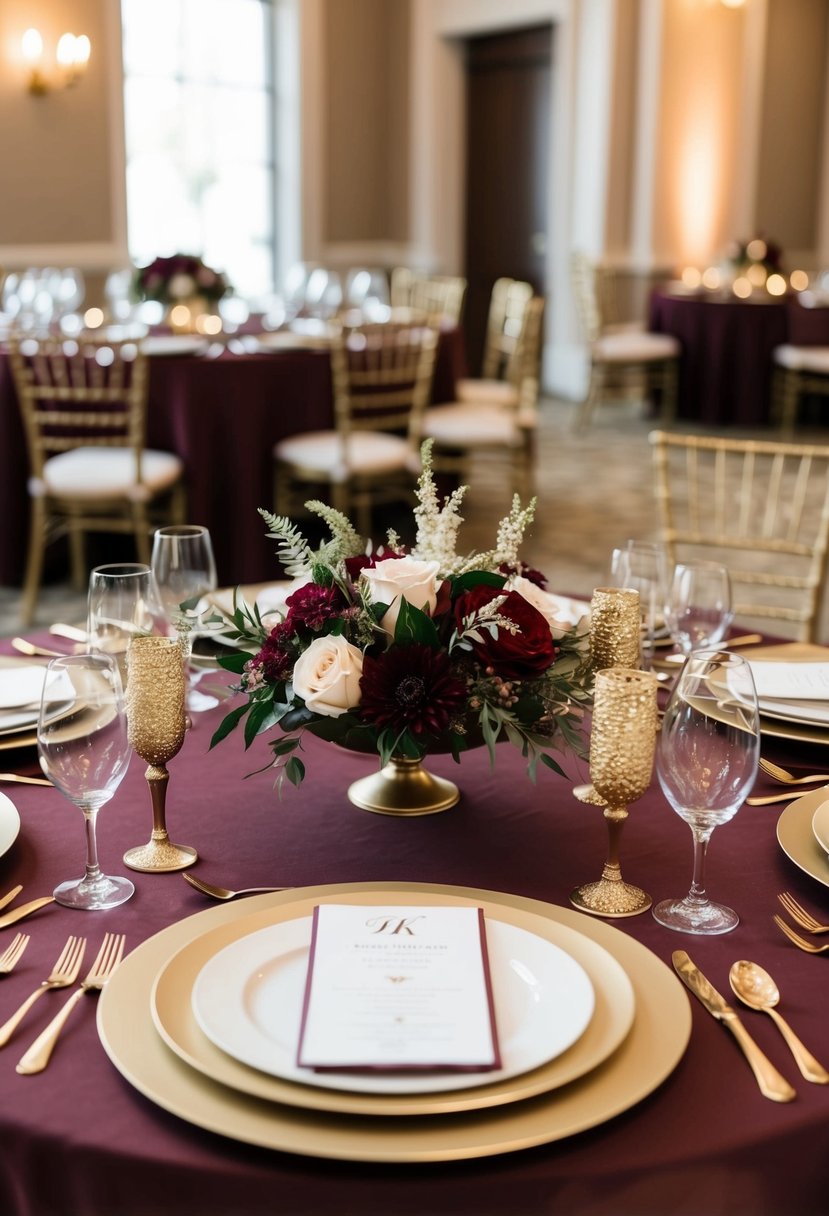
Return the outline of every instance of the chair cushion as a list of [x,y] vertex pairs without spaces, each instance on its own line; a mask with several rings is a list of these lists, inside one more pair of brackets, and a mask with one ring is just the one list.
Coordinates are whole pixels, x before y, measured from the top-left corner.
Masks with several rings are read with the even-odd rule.
[[461,448],[484,446],[514,446],[521,438],[521,425],[526,426],[530,419],[518,419],[515,412],[483,404],[459,403],[428,408],[423,415],[423,436],[433,438],[438,444]]
[[461,379],[456,384],[456,397],[459,402],[479,402],[507,407],[514,406],[518,400],[518,393],[514,386],[504,381],[492,379]]
[[274,446],[274,456],[277,461],[288,464],[335,482],[342,482],[355,475],[372,476],[404,471],[416,474],[420,472],[419,459],[406,439],[388,433],[368,431],[355,432],[349,436],[346,446],[337,430],[302,433],[285,438]]
[[142,482],[136,483],[134,454],[132,448],[112,448],[101,446],[83,446],[58,454],[45,462],[42,484],[45,492],[59,497],[85,499],[123,497],[137,502],[172,487],[183,474],[183,461],[172,453],[145,449],[142,454],[141,468]]
[[829,346],[799,346],[788,344],[784,344],[775,348],[773,353],[774,361],[779,366],[792,370],[810,371],[820,374],[829,374]]
[[671,335],[643,332],[618,332],[602,336],[593,343],[592,350],[594,360],[602,362],[654,362],[678,357],[681,352],[680,342]]

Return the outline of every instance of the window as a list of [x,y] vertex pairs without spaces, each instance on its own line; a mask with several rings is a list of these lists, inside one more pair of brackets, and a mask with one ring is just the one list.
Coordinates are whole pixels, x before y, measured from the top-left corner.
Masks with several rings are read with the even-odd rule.
[[272,14],[271,0],[122,0],[128,239],[131,260],[142,265],[158,255],[180,251],[200,254],[211,267],[225,271],[238,294],[253,296],[271,291],[274,280],[274,151],[273,128]]

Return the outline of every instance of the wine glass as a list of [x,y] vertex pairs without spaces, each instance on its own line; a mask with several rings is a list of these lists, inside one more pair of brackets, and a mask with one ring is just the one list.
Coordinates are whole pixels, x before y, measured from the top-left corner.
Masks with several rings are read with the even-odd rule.
[[686,898],[664,900],[653,909],[654,919],[668,928],[698,934],[718,934],[730,931],[740,922],[734,910],[710,901],[705,890],[704,870],[708,843],[715,827],[731,820],[751,790],[758,768],[760,737],[757,695],[749,663],[737,654],[713,650],[694,652],[686,659],[664,714],[656,755],[656,770],[663,792],[676,813],[690,825],[694,842],[693,879]]
[[179,639],[187,666],[189,687],[187,698],[187,709],[196,713],[218,705],[218,699],[199,692],[195,686],[202,673],[195,672],[191,663],[194,629],[204,627],[205,620],[213,611],[212,606],[204,597],[217,587],[217,578],[210,534],[207,527],[185,524],[165,527],[155,531],[151,560],[152,570],[167,620]]
[[639,592],[643,627],[642,665],[647,670],[652,661],[657,633],[664,625],[667,584],[667,568],[665,551],[661,545],[633,540],[629,540],[624,548],[613,551],[614,567],[611,573],[617,586],[633,588]]
[[87,857],[84,877],[63,882],[53,892],[57,902],[69,907],[87,910],[107,909],[121,904],[131,897],[135,888],[129,879],[103,874],[97,858],[96,819],[100,807],[111,799],[127,770],[131,756],[121,679],[116,661],[110,656],[85,654],[62,657],[49,662],[42,695],[37,732],[40,767],[62,794],[82,810],[86,826]]
[[726,567],[715,562],[700,560],[689,560],[675,566],[666,605],[666,617],[673,639],[686,656],[696,650],[715,647],[722,641],[733,618],[730,575]]
[[136,635],[158,633],[163,613],[150,566],[140,563],[106,564],[95,568],[90,573],[88,600],[88,643],[90,651],[114,656],[118,664],[122,682],[127,683],[126,659],[129,643]]

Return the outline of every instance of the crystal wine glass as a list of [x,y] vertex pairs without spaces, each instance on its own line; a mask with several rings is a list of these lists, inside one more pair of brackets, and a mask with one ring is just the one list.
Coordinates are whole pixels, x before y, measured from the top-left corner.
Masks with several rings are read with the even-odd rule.
[[151,564],[162,605],[170,625],[178,636],[188,670],[189,689],[187,697],[187,709],[192,712],[206,710],[218,704],[218,699],[199,692],[195,686],[202,673],[194,672],[191,661],[194,630],[204,627],[205,619],[214,611],[205,597],[217,587],[217,578],[210,534],[207,527],[187,524],[169,526],[157,530],[154,535]]
[[126,655],[130,641],[137,635],[158,633],[163,613],[150,567],[142,563],[103,564],[91,571],[88,598],[88,645],[92,652],[112,655],[117,660],[122,683],[127,683]]
[[97,858],[96,821],[99,808],[111,799],[127,770],[131,755],[121,680],[115,659],[105,655],[74,655],[52,660],[48,666],[41,702],[37,733],[40,767],[62,794],[82,810],[86,827],[87,858],[84,877],[63,882],[54,891],[56,902],[76,909],[97,910],[119,906],[133,895],[134,887],[130,879],[103,874]]
[[740,922],[734,910],[710,901],[705,890],[704,868],[708,844],[715,827],[731,820],[751,790],[758,768],[760,737],[757,696],[749,663],[737,654],[712,650],[695,652],[686,659],[664,713],[656,757],[656,769],[662,790],[675,812],[690,825],[695,844],[692,886],[686,898],[664,900],[652,910],[656,921],[669,928],[696,934],[718,934],[730,931]]
[[715,647],[721,643],[733,618],[730,575],[726,567],[715,562],[700,560],[689,560],[675,566],[666,605],[666,617],[674,640],[685,656],[696,650]]

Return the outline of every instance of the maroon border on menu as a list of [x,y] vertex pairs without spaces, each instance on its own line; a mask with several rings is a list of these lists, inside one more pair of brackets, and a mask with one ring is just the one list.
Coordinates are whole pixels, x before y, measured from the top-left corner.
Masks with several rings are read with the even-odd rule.
[[367,1073],[455,1072],[462,1073],[494,1071],[503,1067],[498,1034],[486,933],[484,912],[482,908],[478,908],[479,935],[493,1056],[492,1062],[483,1064],[462,1064],[430,1063],[416,1064],[315,1065],[302,1063],[302,1055],[312,988],[315,953],[318,933],[319,906],[315,906],[312,915],[312,930],[296,1058],[297,1066],[316,1072]]

